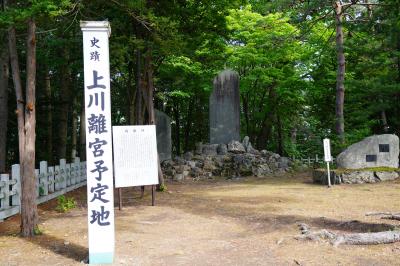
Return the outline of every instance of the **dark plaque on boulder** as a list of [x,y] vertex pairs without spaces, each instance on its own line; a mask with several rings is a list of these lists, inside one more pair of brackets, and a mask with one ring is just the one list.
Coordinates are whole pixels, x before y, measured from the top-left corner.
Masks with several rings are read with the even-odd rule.
[[377,160],[377,155],[366,155],[366,162],[376,162]]
[[171,120],[169,116],[162,112],[158,110],[155,110],[156,129],[157,141],[157,148],[159,156],[160,162],[171,159],[171,146],[172,148],[171,139]]
[[390,144],[379,144],[379,152],[390,152],[389,145]]
[[210,141],[211,144],[226,144],[233,140],[240,141],[240,106],[239,83],[239,77],[236,72],[229,70],[225,70],[216,77],[213,82],[214,89],[209,99]]

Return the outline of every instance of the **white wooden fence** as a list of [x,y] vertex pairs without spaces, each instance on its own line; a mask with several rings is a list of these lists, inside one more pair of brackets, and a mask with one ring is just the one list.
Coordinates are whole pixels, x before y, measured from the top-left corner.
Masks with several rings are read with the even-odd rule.
[[[293,161],[296,160],[302,161],[301,162],[302,164],[306,164],[309,167],[313,166],[315,162],[316,163],[324,163],[324,157],[317,154],[313,157],[303,158],[298,158],[292,157]],[[332,156],[332,162],[334,163],[336,160],[337,159]]]
[[[86,185],[86,162],[80,162],[80,158],[75,158],[74,163],[67,164],[65,159],[61,159],[59,165],[49,167],[46,161],[41,161],[39,169],[35,169],[36,182],[37,204],[45,202],[82,186]],[[7,174],[0,174],[0,222],[4,219],[20,212],[21,192],[21,188],[20,165],[12,165],[11,175]]]

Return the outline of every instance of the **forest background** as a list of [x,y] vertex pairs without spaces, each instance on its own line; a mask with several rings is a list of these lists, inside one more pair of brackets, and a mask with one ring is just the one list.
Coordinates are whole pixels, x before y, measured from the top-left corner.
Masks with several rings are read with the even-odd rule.
[[[398,134],[400,130],[400,3],[395,0],[358,1],[276,0],[233,1],[125,0],[70,0],[55,1],[50,0],[14,1],[1,0],[0,27],[0,173],[9,170],[11,164],[19,163],[18,119],[22,112],[28,115],[33,107],[36,112],[34,128],[36,133],[34,163],[45,159],[51,164],[62,158],[69,160],[77,156],[85,160],[85,147],[84,124],[82,38],[79,20],[109,20],[112,28],[110,42],[112,115],[113,125],[147,124],[147,99],[154,91],[154,107],[168,114],[172,119],[173,154],[178,155],[194,148],[196,142],[208,140],[208,99],[212,89],[212,79],[223,69],[233,69],[239,73],[241,102],[241,136],[248,136],[256,148],[270,150],[286,156],[305,156],[322,153],[322,138],[327,137],[333,140],[333,153],[337,155],[345,146],[372,134],[391,133]],[[14,47],[10,35],[15,37]],[[25,116],[25,124],[31,118]],[[20,88],[17,83],[19,72]]]

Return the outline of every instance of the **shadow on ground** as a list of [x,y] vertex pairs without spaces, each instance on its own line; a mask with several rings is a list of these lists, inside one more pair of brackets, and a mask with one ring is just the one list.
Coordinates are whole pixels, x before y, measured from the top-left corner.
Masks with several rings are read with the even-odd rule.
[[32,238],[24,238],[24,240],[31,242],[31,243],[46,249],[54,253],[74,260],[78,262],[86,261],[88,256],[88,248],[72,243],[67,242],[63,239],[58,238],[47,234],[43,234]]

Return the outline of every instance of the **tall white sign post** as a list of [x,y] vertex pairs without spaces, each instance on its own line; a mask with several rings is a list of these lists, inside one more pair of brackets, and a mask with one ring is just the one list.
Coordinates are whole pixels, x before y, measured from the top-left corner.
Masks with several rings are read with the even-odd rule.
[[329,162],[332,161],[330,146],[330,140],[326,138],[323,140],[324,150],[324,159],[327,164],[327,171],[328,183],[328,187],[331,187],[330,173],[330,169]]
[[84,80],[86,122],[86,144],[87,166],[87,189],[88,211],[88,226],[89,260],[89,264],[104,264],[113,262],[115,241],[114,228],[113,175],[112,146],[111,109],[110,86],[109,55],[109,46],[108,41],[111,31],[110,26],[108,21],[81,21],[80,25],[83,33]]

